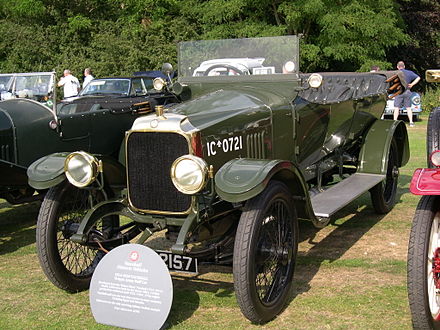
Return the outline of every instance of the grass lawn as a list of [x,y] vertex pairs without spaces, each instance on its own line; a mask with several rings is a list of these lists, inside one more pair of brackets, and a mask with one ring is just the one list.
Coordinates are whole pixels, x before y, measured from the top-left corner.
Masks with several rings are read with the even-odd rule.
[[[390,214],[381,216],[374,213],[368,194],[355,201],[337,214],[326,228],[318,230],[308,223],[300,223],[300,244],[291,302],[280,316],[263,328],[287,329],[411,329],[411,323],[406,290],[406,258],[408,239],[412,219],[419,197],[411,195],[408,189],[413,170],[426,165],[425,141],[427,117],[425,115],[415,128],[408,128],[411,148],[411,158],[409,164],[401,169],[398,193],[398,203]],[[108,329],[112,327],[96,324],[90,311],[87,292],[69,294],[54,287],[45,277],[38,263],[35,244],[35,226],[39,204],[13,206],[0,199],[0,329]],[[243,317],[236,302],[233,287],[231,267],[201,267],[201,274],[195,277],[173,275],[174,291],[173,305],[166,326],[173,329],[244,328],[258,328]]]

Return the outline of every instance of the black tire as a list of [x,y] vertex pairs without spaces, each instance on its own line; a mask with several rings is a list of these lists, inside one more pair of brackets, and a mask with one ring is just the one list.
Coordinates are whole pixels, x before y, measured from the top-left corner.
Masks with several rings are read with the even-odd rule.
[[298,244],[298,221],[290,192],[285,185],[279,182],[271,181],[262,193],[247,202],[239,222],[235,239],[233,262],[233,268],[234,286],[237,300],[242,312],[251,322],[260,324],[270,320],[280,313],[285,306],[288,299],[293,277]]
[[[70,240],[69,238],[73,232],[67,232],[67,228],[77,226],[91,206],[89,196],[96,203],[104,199],[102,192],[79,189],[66,182],[50,189],[46,195],[40,209],[37,222],[36,237],[37,250],[40,263],[45,274],[54,285],[69,292],[76,292],[88,289],[94,269],[105,253],[97,249],[81,245]],[[102,219],[93,227],[98,231],[102,230]],[[107,217],[105,221],[115,221],[115,216]]]
[[431,164],[430,157],[431,153],[436,150],[440,150],[440,107],[432,109],[429,116],[427,128],[427,163],[429,168],[434,168],[435,166]]
[[436,196],[423,196],[419,202],[416,212],[414,216],[409,240],[407,273],[408,293],[410,307],[414,329],[440,329],[440,294],[436,293],[436,287],[440,287],[440,270],[438,264],[436,272],[433,262],[440,263],[440,246],[438,236],[440,232],[440,215],[439,206],[440,198]]
[[397,144],[394,138],[391,143],[390,148],[387,167],[386,178],[381,182],[372,188],[370,192],[372,203],[376,213],[381,214],[385,214],[389,212],[394,207],[396,200],[397,186],[399,173],[398,164],[398,153]]

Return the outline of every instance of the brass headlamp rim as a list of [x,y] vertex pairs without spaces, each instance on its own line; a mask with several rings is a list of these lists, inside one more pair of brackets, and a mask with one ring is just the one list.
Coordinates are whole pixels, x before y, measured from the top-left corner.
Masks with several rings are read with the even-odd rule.
[[[69,154],[66,158],[64,162],[64,172],[69,182],[73,185],[77,187],[81,188],[85,187],[89,185],[94,181],[95,181],[99,173],[102,172],[102,162],[92,155],[86,152],[82,151],[77,151]],[[92,169],[92,174],[88,180],[83,183],[77,182],[71,175],[68,170],[68,164],[72,158],[78,156],[82,157]]]
[[[183,193],[188,195],[192,195],[197,193],[201,191],[206,185],[207,181],[208,181],[209,167],[205,160],[199,157],[192,155],[188,154],[180,157],[175,160],[172,164],[170,171],[171,178],[173,183],[177,190]],[[202,174],[202,180],[200,184],[196,188],[192,189],[187,189],[183,187],[179,183],[176,178],[175,171],[178,164],[184,160],[189,160],[194,162],[199,168]]]

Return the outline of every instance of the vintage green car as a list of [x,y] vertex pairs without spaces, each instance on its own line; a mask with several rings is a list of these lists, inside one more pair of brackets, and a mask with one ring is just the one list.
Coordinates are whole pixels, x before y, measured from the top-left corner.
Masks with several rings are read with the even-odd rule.
[[310,220],[318,227],[325,226],[333,214],[365,192],[370,191],[374,208],[379,213],[389,212],[395,204],[399,168],[407,163],[409,156],[407,131],[403,121],[380,120],[388,94],[403,91],[397,72],[367,73],[325,73],[303,74],[299,72],[299,42],[296,36],[275,37],[181,42],[179,46],[179,80],[172,85],[156,78],[155,88],[168,88],[185,101],[172,107],[156,107],[156,113],[138,118],[126,135],[119,165],[97,155],[81,152],[50,155],[32,164],[28,170],[29,184],[37,189],[50,189],[42,205],[37,224],[37,243],[39,258],[44,272],[55,285],[67,291],[87,290],[95,266],[107,250],[135,239],[142,244],[155,232],[164,230],[166,238],[172,242],[169,254],[164,256],[170,269],[190,271],[196,259],[221,264],[232,264],[236,297],[243,313],[251,322],[262,323],[269,321],[282,311],[289,297],[298,245],[298,219]]

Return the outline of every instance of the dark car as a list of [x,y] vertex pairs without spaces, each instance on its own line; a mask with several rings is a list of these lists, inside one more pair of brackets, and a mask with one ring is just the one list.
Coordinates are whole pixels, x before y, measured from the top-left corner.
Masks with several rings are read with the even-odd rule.
[[69,151],[82,150],[107,156],[117,159],[120,146],[125,131],[130,128],[137,116],[150,111],[158,104],[167,104],[177,102],[176,97],[168,93],[158,92],[152,89],[152,77],[128,77],[126,78],[113,78],[97,79],[91,82],[77,97],[62,101],[57,107],[56,113],[50,108],[35,101],[23,98],[14,98],[0,102],[0,197],[13,204],[29,201],[35,198],[34,191],[27,183],[26,169],[34,161],[47,154],[59,151]]
[[[427,145],[428,163],[426,168],[416,169],[411,180],[410,190],[413,194],[422,196],[419,202],[413,219],[408,248],[408,265],[407,276],[409,304],[414,329],[440,329],[440,323],[440,99],[438,106],[431,109],[428,121],[427,134]],[[440,70],[427,70],[426,75],[426,81],[440,83]]]
[[[185,101],[170,107],[156,106],[154,113],[137,118],[125,136],[125,148],[119,160],[126,165],[118,171],[101,156],[82,152],[49,156],[32,164],[28,171],[29,181],[33,187],[51,188],[42,205],[37,225],[37,245],[41,265],[49,279],[57,286],[68,291],[84,290],[88,287],[93,270],[105,252],[138,236],[137,243],[145,244],[152,233],[163,230],[172,245],[166,258],[170,270],[190,271],[196,260],[233,265],[235,293],[242,312],[253,322],[265,323],[282,311],[290,295],[298,244],[298,219],[310,220],[317,227],[325,227],[333,214],[365,192],[370,191],[374,209],[379,213],[389,212],[395,204],[399,168],[408,162],[409,150],[406,127],[401,121],[380,120],[391,87],[403,89],[398,72],[367,73],[323,73],[303,74],[299,72],[299,39],[295,36],[182,42],[179,46],[179,80],[171,85],[156,78],[155,87],[166,86]],[[62,182],[56,185],[45,177],[48,172]],[[52,163],[64,164],[64,172]]]

